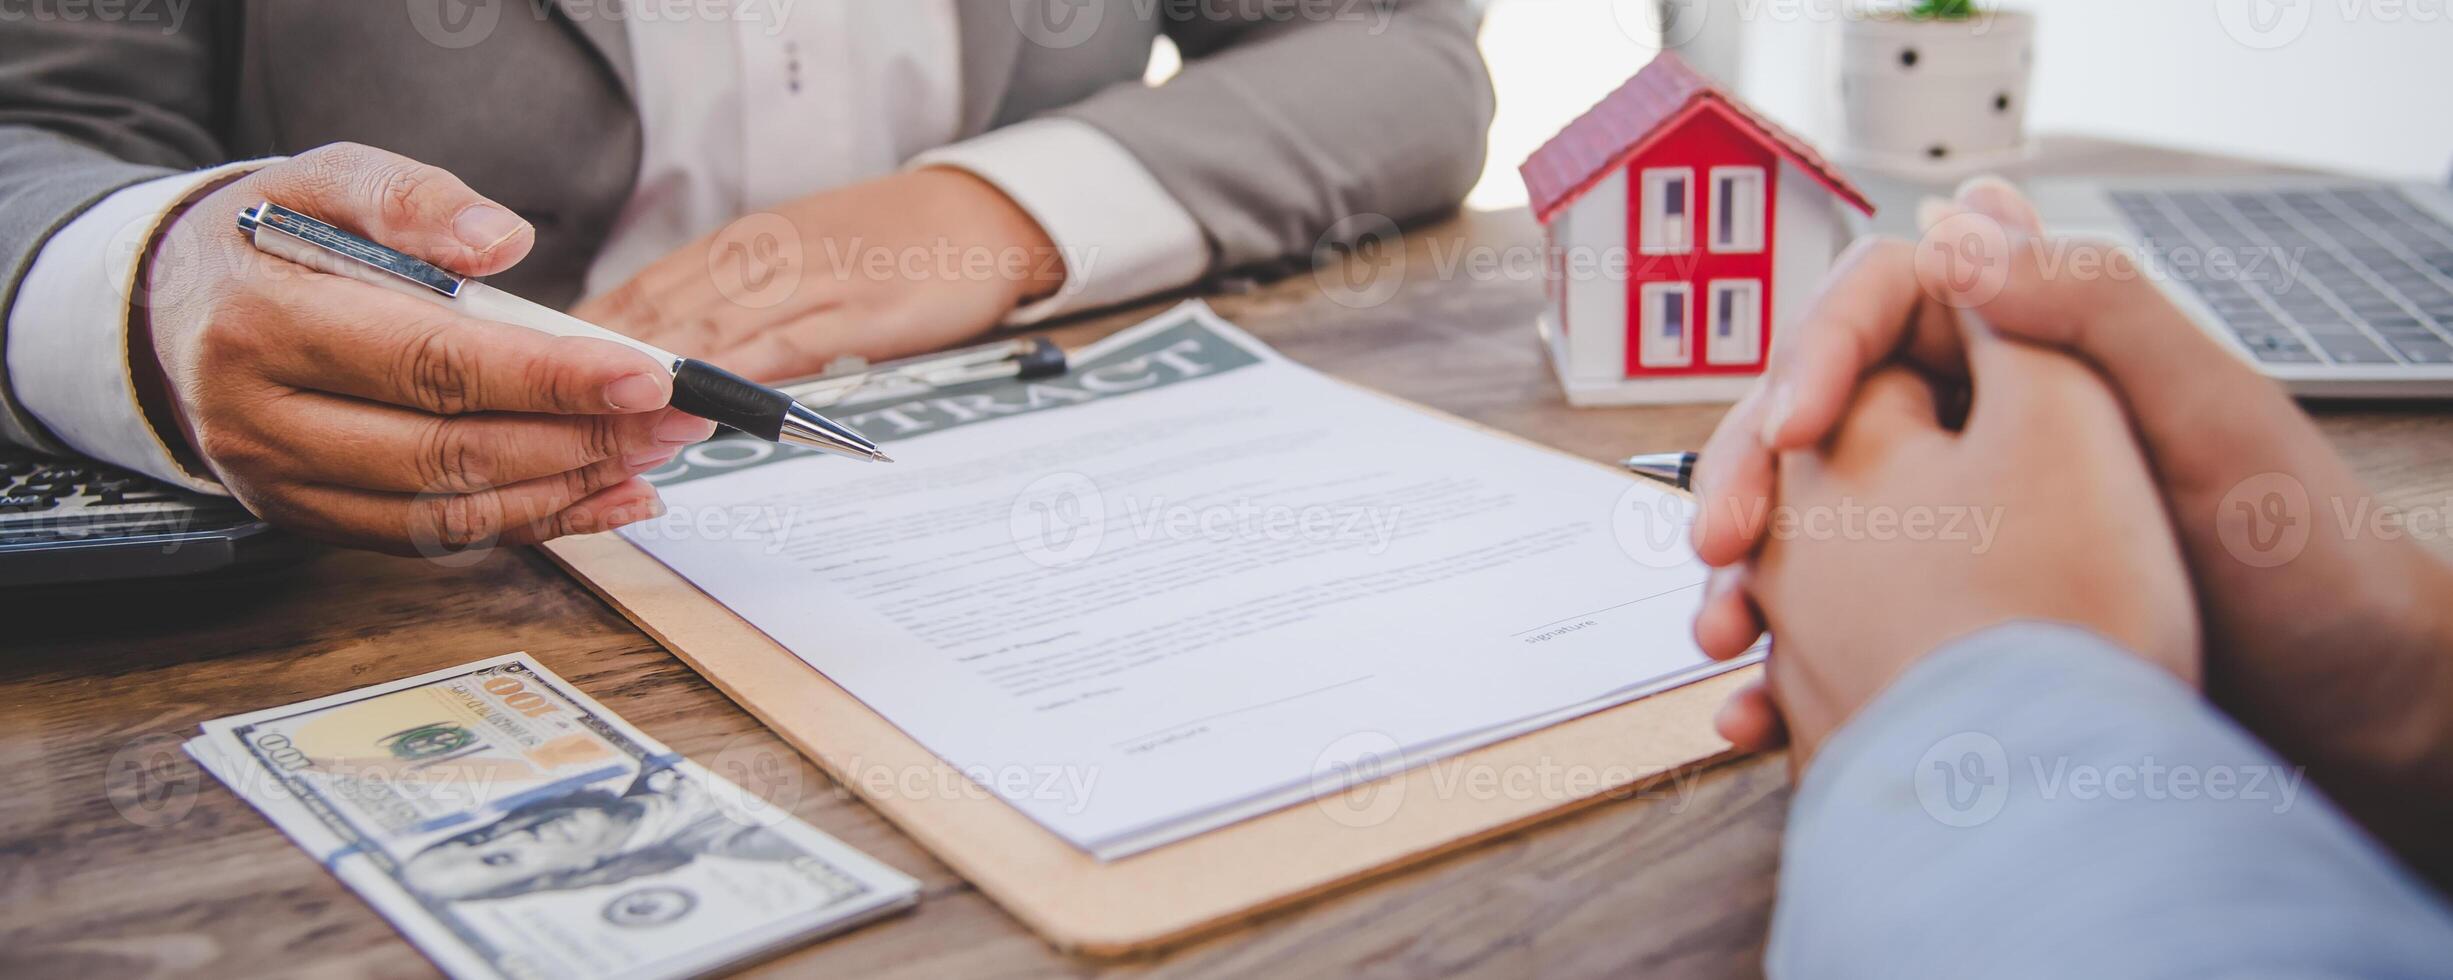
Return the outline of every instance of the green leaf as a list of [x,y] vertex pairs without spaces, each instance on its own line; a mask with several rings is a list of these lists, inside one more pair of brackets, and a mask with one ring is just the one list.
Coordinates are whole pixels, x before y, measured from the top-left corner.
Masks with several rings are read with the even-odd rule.
[[1910,12],[1910,17],[1917,19],[1948,20],[1962,20],[1972,18],[1975,14],[1973,0],[1917,0]]

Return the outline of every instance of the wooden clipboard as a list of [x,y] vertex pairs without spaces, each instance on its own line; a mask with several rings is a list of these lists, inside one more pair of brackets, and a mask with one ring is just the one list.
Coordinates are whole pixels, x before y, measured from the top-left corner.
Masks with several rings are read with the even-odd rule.
[[[615,534],[551,541],[542,548],[553,560],[788,742],[1061,951],[1104,957],[1142,954],[1206,934],[1587,806],[1644,795],[1676,775],[1734,757],[1731,746],[1714,733],[1711,719],[1728,695],[1762,669],[1746,667],[1441,760],[1115,861],[1099,862],[988,792],[906,795],[896,785],[955,786],[967,778],[814,668],[652,557]],[[1408,408],[1551,452],[1558,450],[1376,391]],[[863,778],[877,772],[927,775],[921,780]]]

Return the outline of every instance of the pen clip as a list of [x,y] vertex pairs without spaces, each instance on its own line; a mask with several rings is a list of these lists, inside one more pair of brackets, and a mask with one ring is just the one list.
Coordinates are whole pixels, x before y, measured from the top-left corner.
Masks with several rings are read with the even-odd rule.
[[[466,281],[426,262],[352,234],[301,213],[266,202],[239,214],[238,227],[253,236],[255,244],[261,249],[322,271],[364,279],[370,278],[345,265],[335,269],[333,262],[318,260],[318,256],[332,256],[450,298],[457,298]],[[310,252],[287,246],[293,243],[310,247]],[[278,237],[267,239],[266,232],[276,233]]]

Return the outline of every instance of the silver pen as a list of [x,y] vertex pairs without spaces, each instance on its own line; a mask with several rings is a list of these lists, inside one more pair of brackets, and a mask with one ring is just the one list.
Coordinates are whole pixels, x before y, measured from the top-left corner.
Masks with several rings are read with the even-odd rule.
[[1631,472],[1682,490],[1688,490],[1699,454],[1691,452],[1640,455],[1624,460],[1621,465]]
[[799,403],[792,396],[701,361],[689,359],[447,271],[295,211],[266,202],[239,214],[238,225],[258,250],[316,270],[389,288],[443,305],[474,319],[500,322],[558,336],[582,336],[614,342],[646,354],[668,367],[673,376],[672,408],[771,441],[863,460],[891,462],[869,439]]

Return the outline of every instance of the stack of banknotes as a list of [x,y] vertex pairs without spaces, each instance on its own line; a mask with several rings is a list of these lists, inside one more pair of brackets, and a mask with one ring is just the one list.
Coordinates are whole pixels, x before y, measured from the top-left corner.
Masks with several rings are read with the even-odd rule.
[[667,750],[520,653],[347,693],[210,722],[185,748],[195,759],[353,889],[452,977],[673,977],[705,973],[910,907],[918,883]]

